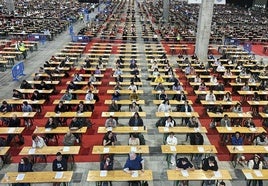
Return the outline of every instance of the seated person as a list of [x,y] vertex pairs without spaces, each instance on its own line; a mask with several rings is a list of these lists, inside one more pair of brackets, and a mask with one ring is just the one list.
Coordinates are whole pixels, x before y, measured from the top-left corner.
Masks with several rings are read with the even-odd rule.
[[[218,165],[216,160],[214,156],[210,156],[208,157],[205,159],[204,159],[202,167],[202,170],[207,171],[209,170],[214,171],[218,171]],[[205,180],[204,182],[206,186],[213,185],[215,184],[215,180]]]
[[[71,130],[75,130],[79,129],[83,127],[83,125],[80,120],[76,117],[74,117],[71,122],[69,126],[70,131]],[[75,133],[74,134],[75,138],[76,136],[76,142],[79,143],[80,142],[80,138],[79,134]]]
[[158,108],[158,112],[171,112],[172,110],[171,106],[169,102],[169,100],[164,100],[159,106]]
[[128,123],[130,127],[131,126],[143,126],[144,124],[142,118],[140,117],[138,112],[134,112],[136,113],[130,118]]
[[116,112],[120,111],[120,105],[117,104],[115,100],[112,100],[112,102],[109,106],[108,112]]
[[136,146],[140,145],[140,141],[137,133],[131,133],[129,138],[128,145],[135,146]]
[[[20,127],[21,121],[20,123],[20,118],[18,118],[16,114],[13,114],[11,119],[9,121],[7,125],[7,127]],[[6,144],[9,145],[10,145],[10,144],[12,140],[16,135],[14,134],[8,134]]]
[[164,89],[162,89],[158,97],[159,100],[164,100],[168,99],[168,97]]
[[63,144],[65,146],[73,146],[75,144],[76,138],[74,135],[75,134],[73,134],[69,131],[64,135]]
[[115,144],[115,142],[116,140],[112,131],[109,131],[104,135],[103,140],[103,146],[114,146]]
[[[173,132],[170,132],[166,139],[166,145],[169,145],[174,146],[178,144],[178,141],[176,137],[175,137]],[[170,162],[174,167],[175,163],[175,159],[176,153],[175,153],[171,155],[170,160]]]
[[136,94],[136,90],[132,90],[134,91],[130,94],[129,98],[132,102],[133,101],[139,100],[139,97],[137,93]]
[[129,111],[132,112],[139,112],[140,108],[140,107],[134,100],[131,105],[129,107]]
[[[191,170],[189,171],[194,170],[194,167],[192,163],[185,157],[184,158],[180,158],[176,160],[176,170]],[[184,185],[188,185],[188,180],[184,180],[186,181],[179,181],[182,183],[178,183]]]
[[[56,121],[53,117],[50,117],[47,122],[45,126],[46,129],[53,129],[57,128],[58,125]],[[45,135],[47,139],[52,139],[50,140],[55,141],[54,137],[56,136],[53,134],[45,134]]]
[[112,95],[112,100],[118,100],[116,101],[120,100],[121,95],[119,91],[120,90],[115,90],[115,91]]
[[38,136],[35,134],[33,134],[32,137],[32,148],[41,148],[47,146],[43,138],[39,136]]

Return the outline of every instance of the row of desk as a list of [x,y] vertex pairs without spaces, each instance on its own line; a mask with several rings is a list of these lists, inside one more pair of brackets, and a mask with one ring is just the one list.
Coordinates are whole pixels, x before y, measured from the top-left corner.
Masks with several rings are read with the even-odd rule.
[[[57,183],[64,182],[68,183],[72,181],[73,173],[75,172],[71,171],[57,172],[46,171],[42,172],[27,172],[23,173],[13,172],[7,172],[1,181],[2,184],[13,183]],[[96,170],[92,170],[87,173],[87,181],[103,182],[106,181],[141,181],[139,180],[148,181],[153,181],[153,170],[135,171],[131,174],[127,173],[122,170],[102,171]],[[230,172],[226,170],[221,169],[217,171],[210,171],[196,170],[192,171],[176,170],[167,170],[166,172],[168,180],[172,181],[185,180],[192,181],[215,180],[232,180]],[[251,180],[268,180],[268,170],[257,170],[241,169],[246,179]]]

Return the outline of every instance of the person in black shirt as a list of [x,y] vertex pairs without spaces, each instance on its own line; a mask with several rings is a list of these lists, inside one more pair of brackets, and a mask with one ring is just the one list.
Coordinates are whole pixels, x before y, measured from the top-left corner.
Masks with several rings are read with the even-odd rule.
[[[197,132],[190,136],[190,144],[193,145],[203,145],[204,143],[204,139],[201,133]],[[202,159],[202,155],[204,154],[200,153],[196,153],[198,154],[194,154],[194,164],[196,169],[199,169],[200,168],[200,164]]]
[[[210,170],[214,171],[218,171],[218,165],[216,160],[214,156],[211,156],[209,157],[205,159],[204,159],[202,167],[203,170],[206,171]],[[204,181],[205,185],[206,186],[214,185],[215,184],[215,180],[206,180]]]
[[[63,158],[61,153],[59,151],[56,155],[56,159],[53,161],[52,168],[53,171],[67,171],[67,162],[65,158]],[[53,183],[53,186],[60,186],[61,183]]]
[[[70,130],[76,130],[82,128],[82,123],[81,122],[78,118],[74,117],[71,122],[69,126]],[[76,142],[79,143],[80,141],[80,135],[78,133],[74,133],[74,135],[76,138]]]
[[[33,172],[32,168],[32,164],[27,157],[23,157],[20,162],[18,166],[18,172]],[[17,184],[15,185],[17,186],[30,186],[30,183],[19,183]]]
[[[63,104],[63,101],[59,101],[59,104],[55,106],[54,112],[58,114],[63,113],[61,112],[66,112],[67,110],[66,106]],[[61,125],[66,124],[67,119],[65,118],[57,117],[57,123],[59,123]]]
[[[32,95],[31,98],[32,101],[36,101],[44,99],[43,98],[43,97],[39,92],[38,90],[35,90]],[[41,111],[41,105],[39,104],[32,104],[32,107],[37,110],[35,111],[40,113]]]
[[[46,129],[53,129],[57,128],[57,124],[56,120],[52,117],[50,117],[47,122],[45,126]],[[53,142],[55,140],[53,138],[56,136],[53,134],[46,134],[45,136],[47,137],[45,138],[52,139]]]
[[[21,123],[19,118],[18,118],[16,114],[13,114],[11,119],[10,119],[8,123],[8,127],[20,127],[20,123]],[[8,134],[7,139],[7,145],[11,145],[10,144],[12,140],[15,136],[15,134]]]
[[103,139],[103,146],[113,146],[115,142],[114,135],[112,132],[113,131],[108,131],[105,135]]
[[[181,158],[177,159],[176,164],[176,170],[194,170],[194,168],[191,162],[185,157],[183,158]],[[184,185],[188,185],[188,180],[184,180],[186,181],[181,181],[180,185],[181,184]]]

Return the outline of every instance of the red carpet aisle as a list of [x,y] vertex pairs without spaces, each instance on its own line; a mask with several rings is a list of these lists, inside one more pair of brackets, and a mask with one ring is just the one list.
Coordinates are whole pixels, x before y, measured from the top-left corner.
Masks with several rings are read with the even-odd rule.
[[264,56],[268,56],[268,49],[265,54],[264,52],[263,54],[263,45],[252,45],[252,52],[257,55]]
[[[98,145],[102,144],[103,134],[97,134],[97,130],[98,126],[104,126],[106,118],[101,118],[101,113],[108,110],[108,106],[104,105],[104,100],[111,99],[111,95],[107,95],[106,93],[109,88],[107,83],[114,80],[111,76],[112,69],[108,69],[104,72],[104,76],[102,80],[102,85],[98,87],[99,91],[99,95],[100,101],[95,104],[95,108],[90,119],[93,124],[92,128],[88,129],[86,134],[83,134],[81,148],[79,154],[75,156],[75,162],[95,162],[99,161],[99,155],[92,155],[92,148],[94,145]],[[53,100],[62,98],[62,94],[60,94],[60,91],[67,88],[66,82],[72,80],[71,75],[75,73],[75,69],[69,70],[70,77],[61,79],[61,84],[56,87],[56,94],[50,96],[50,101],[44,105],[43,105],[41,113],[35,117],[34,124],[30,129],[24,130],[23,135],[25,139],[25,144],[22,146],[15,145],[11,150],[12,160],[15,164],[16,163],[20,162],[21,156],[19,156],[19,152],[20,152],[23,146],[31,146],[32,142],[31,137],[36,127],[36,126],[40,127],[45,125],[48,119],[44,117],[46,112],[50,111],[54,112],[55,105],[53,105]],[[63,145],[63,135],[59,135],[59,145]],[[94,43],[90,42],[87,47],[86,53],[90,49],[93,44]],[[52,162],[55,157],[53,156],[48,156],[48,162]],[[79,95],[77,99],[84,99],[84,95]],[[70,119],[68,119],[67,123],[70,124]],[[55,145],[54,143],[49,145]]]

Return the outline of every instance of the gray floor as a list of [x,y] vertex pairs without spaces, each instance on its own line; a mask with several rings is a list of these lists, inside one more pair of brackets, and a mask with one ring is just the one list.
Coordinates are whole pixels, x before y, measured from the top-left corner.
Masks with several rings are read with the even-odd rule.
[[[144,122],[148,129],[148,134],[145,135],[146,142],[150,147],[151,153],[148,155],[144,155],[146,169],[153,169],[154,181],[148,183],[151,186],[173,185],[173,181],[167,181],[167,174],[166,176],[167,164],[164,157],[160,152],[159,147],[162,143],[162,135],[159,135],[154,125],[156,121],[154,114],[156,107],[152,102],[155,96],[151,95],[151,88],[148,81],[144,80],[147,78],[147,67],[146,63],[142,63],[142,81],[144,85],[142,88],[145,92],[141,99],[146,100],[146,104],[142,109],[147,112],[147,116]],[[0,73],[1,78],[0,81],[0,98],[10,98],[11,96],[12,89],[18,87],[23,79],[31,79],[31,74],[37,71],[38,68],[55,53],[60,51],[66,43],[70,42],[70,36],[67,29],[66,32],[56,37],[54,41],[47,42],[43,45],[39,43],[39,50],[36,52],[30,53],[25,63],[25,69],[26,77],[21,78],[19,82],[13,82],[11,75],[10,70]],[[75,173],[71,185],[94,185],[94,183],[87,182],[86,178],[88,170],[99,170],[99,163],[77,163],[74,169]],[[219,162],[219,167],[222,169],[228,169],[231,173],[233,178],[232,182],[226,181],[227,185],[240,186],[245,186],[246,183],[239,167],[234,170],[229,162]],[[121,156],[117,155],[115,158],[115,169],[122,169],[122,168],[127,156]],[[6,171],[17,171],[17,164],[12,164],[4,167],[0,172],[3,176]],[[35,165],[35,170],[51,170],[51,163],[43,164]],[[118,144],[126,144],[127,139],[127,135],[118,135]],[[180,144],[186,144],[185,139],[185,135],[177,135]],[[143,40],[139,37],[137,42],[140,44],[139,51],[144,51]],[[78,23],[74,25],[75,32],[77,32],[80,28],[84,26],[83,23]],[[113,61],[118,57],[114,55],[110,55],[109,66],[113,66]],[[112,185],[120,186],[127,185],[125,182],[117,182]],[[141,31],[141,25],[137,22],[137,31],[139,36]],[[191,186],[201,185],[201,182],[190,182]],[[128,120],[121,119],[119,123],[126,124]],[[171,57],[170,61],[175,64],[175,57]],[[210,143],[205,135],[205,143],[208,144]],[[38,184],[41,185],[51,185],[49,184]],[[268,185],[267,181],[264,185]]]

